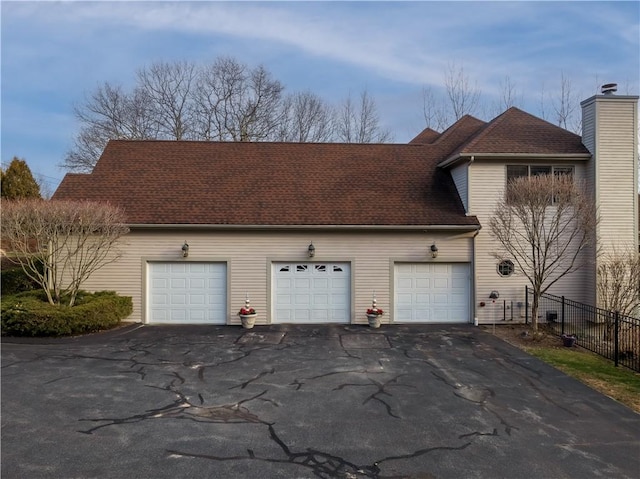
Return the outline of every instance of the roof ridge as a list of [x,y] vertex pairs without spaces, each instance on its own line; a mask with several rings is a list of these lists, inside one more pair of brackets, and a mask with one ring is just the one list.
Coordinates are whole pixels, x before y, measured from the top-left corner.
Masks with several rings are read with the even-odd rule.
[[184,140],[162,139],[141,139],[119,138],[108,139],[108,143],[114,142],[131,143],[169,143],[173,144],[177,143],[192,144],[206,144],[251,145],[262,145],[266,144],[275,145],[323,145],[348,146],[406,146],[410,143],[393,142],[389,143],[381,142],[312,142],[290,141],[242,141],[220,140]]
[[457,151],[461,151],[471,146],[476,143],[485,136],[491,131],[496,128],[496,126],[502,123],[504,119],[508,112],[515,110],[522,111],[516,107],[512,106],[488,122],[473,135],[471,137],[468,142],[461,144]]
[[470,120],[474,120],[482,123],[486,123],[481,120],[469,114],[466,114],[456,121],[440,134],[440,136],[433,142],[434,144],[443,141],[450,136],[461,127],[462,123],[466,122]]

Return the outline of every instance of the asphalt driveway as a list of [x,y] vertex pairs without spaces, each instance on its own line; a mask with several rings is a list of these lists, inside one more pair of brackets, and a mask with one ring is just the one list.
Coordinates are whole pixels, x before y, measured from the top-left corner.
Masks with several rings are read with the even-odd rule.
[[640,415],[473,326],[385,326],[375,331],[362,326],[280,326],[244,330],[237,327],[139,326],[82,338],[20,342],[2,339],[2,478],[179,478],[188,477],[221,478],[405,477],[418,478],[638,478],[640,474]]

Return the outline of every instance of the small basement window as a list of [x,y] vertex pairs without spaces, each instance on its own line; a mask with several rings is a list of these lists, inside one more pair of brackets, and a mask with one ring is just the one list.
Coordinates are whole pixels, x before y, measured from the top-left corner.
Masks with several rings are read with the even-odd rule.
[[498,263],[497,267],[497,271],[500,276],[510,276],[513,274],[514,270],[514,263],[510,260],[503,260]]

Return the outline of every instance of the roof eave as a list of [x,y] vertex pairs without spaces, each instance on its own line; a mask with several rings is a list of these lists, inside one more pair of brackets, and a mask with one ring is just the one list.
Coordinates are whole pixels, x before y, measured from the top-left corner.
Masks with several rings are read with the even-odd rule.
[[482,229],[480,224],[458,225],[346,225],[243,225],[221,224],[129,224],[129,229],[144,230],[174,230],[178,229],[209,230],[301,230],[325,230],[337,231],[344,230],[355,231],[353,230],[404,231],[418,230],[425,231],[445,230],[454,231],[474,231]]
[[552,160],[575,161],[588,161],[592,156],[588,153],[566,153],[562,154],[550,153],[552,154],[544,153],[460,153],[452,156],[437,164],[438,167],[443,168],[454,166],[459,163],[468,162],[477,159],[516,159],[539,160]]

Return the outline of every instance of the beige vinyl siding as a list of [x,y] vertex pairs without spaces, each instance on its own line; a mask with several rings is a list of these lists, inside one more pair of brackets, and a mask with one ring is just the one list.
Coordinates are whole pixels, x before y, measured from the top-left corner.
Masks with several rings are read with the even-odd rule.
[[[454,232],[353,232],[211,231],[184,231],[138,230],[130,233],[123,240],[123,255],[118,262],[109,265],[95,273],[84,286],[89,290],[111,289],[134,298],[134,312],[128,321],[145,322],[146,261],[222,261],[228,264],[228,324],[240,324],[236,314],[248,294],[252,305],[258,312],[257,325],[271,322],[271,266],[273,262],[350,262],[352,287],[351,308],[351,323],[366,323],[365,310],[371,306],[372,294],[376,292],[378,306],[386,311],[384,322],[392,321],[393,307],[391,303],[394,261],[413,262],[428,261],[471,262],[471,235]],[[440,252],[436,260],[431,259],[429,248],[435,241]],[[190,246],[188,259],[183,259],[181,248],[186,239]],[[312,240],[316,250],[315,258],[309,258],[306,249]]]
[[[584,107],[582,111],[582,142],[593,156],[595,149],[596,113],[595,104],[593,108]],[[592,305],[596,305],[596,262],[592,261],[586,268],[585,277],[585,302]],[[596,199],[595,161],[593,157],[585,164],[585,187],[591,196],[595,204]],[[596,246],[589,249],[588,253],[591,258],[595,258]]]
[[596,172],[596,200],[600,215],[599,235],[602,247],[608,249],[615,247],[635,247],[637,240],[637,211],[634,199],[637,198],[637,178],[635,174],[637,157],[637,134],[635,118],[636,114],[635,102],[621,102],[599,101],[597,109],[599,127],[596,138],[595,168]]
[[[588,165],[586,179],[593,192],[600,219],[597,232],[599,250],[603,253],[608,253],[630,249],[637,251],[638,232],[638,215],[637,192],[638,185],[637,158],[638,147],[637,130],[637,97],[597,96],[583,102],[583,142],[593,156]],[[589,285],[593,295],[590,302],[595,304],[596,264],[590,270]]]
[[463,204],[466,213],[469,213],[468,192],[468,164],[465,163],[454,168],[450,170],[450,173],[457,189],[460,198]]
[[[530,161],[480,160],[476,159],[469,167],[469,190],[474,195],[469,199],[473,207],[473,212],[478,218],[482,227],[476,239],[475,258],[475,275],[476,279],[475,306],[476,316],[480,322],[491,322],[496,319],[502,320],[504,300],[509,308],[513,302],[513,314],[514,320],[524,319],[525,286],[530,284],[525,276],[516,272],[508,277],[501,277],[497,271],[497,261],[491,254],[497,250],[496,241],[490,236],[489,221],[497,203],[503,195],[506,184],[506,165],[521,162],[529,164],[574,166],[575,179],[579,181],[584,178],[584,165],[560,160],[556,162],[550,161]],[[565,296],[582,302],[585,298],[584,286],[586,270],[581,270],[562,279],[551,288],[551,293]],[[489,298],[490,293],[495,290],[501,294],[495,306]],[[507,310],[507,316],[511,317],[511,310]],[[482,301],[486,306],[479,306]]]

